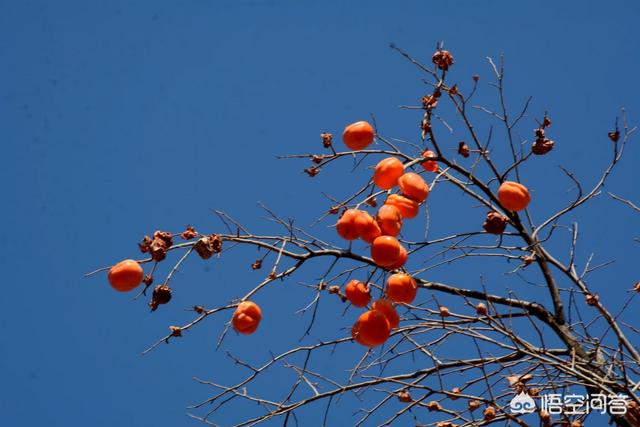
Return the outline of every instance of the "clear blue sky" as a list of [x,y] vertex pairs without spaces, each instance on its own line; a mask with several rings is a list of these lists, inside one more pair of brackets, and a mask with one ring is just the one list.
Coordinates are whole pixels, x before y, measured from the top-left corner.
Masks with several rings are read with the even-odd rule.
[[[551,132],[558,146],[538,169],[527,169],[535,199],[532,211],[537,220],[565,203],[570,185],[556,167],[563,163],[588,183],[609,158],[606,135],[620,106],[626,106],[632,124],[640,123],[639,5],[634,1],[513,2],[509,1],[304,2],[284,1],[61,1],[0,0],[0,189],[4,237],[0,249],[2,295],[0,299],[0,424],[7,426],[170,426],[191,424],[184,407],[207,397],[211,391],[191,381],[192,375],[228,383],[238,376],[223,350],[215,352],[215,342],[227,317],[211,318],[184,338],[143,357],[140,352],[166,332],[168,325],[185,323],[192,315],[182,310],[194,304],[213,306],[245,293],[262,278],[248,268],[256,254],[238,251],[206,263],[194,258],[174,280],[174,301],[150,315],[144,301],[111,291],[104,276],[85,279],[82,273],[127,257],[137,257],[136,242],[156,229],[180,230],[188,222],[210,232],[222,230],[208,209],[223,209],[254,230],[274,230],[255,203],[260,200],[284,216],[297,217],[301,226],[311,223],[328,204],[319,193],[324,190],[341,197],[366,179],[367,173],[348,175],[350,163],[329,169],[313,180],[300,173],[307,163],[275,160],[277,154],[321,151],[318,135],[323,130],[339,133],[345,123],[376,114],[381,132],[388,136],[417,140],[416,114],[398,109],[398,105],[416,103],[425,90],[417,70],[387,47],[391,41],[420,58],[428,58],[440,39],[457,57],[452,78],[468,89],[471,75],[477,72],[485,85],[491,77],[484,57],[506,53],[508,98],[515,108],[533,94],[532,115],[539,116],[547,108],[554,122]],[[611,268],[591,280],[614,306],[638,275],[638,218],[629,209],[604,200],[580,213],[585,237],[579,254],[582,260],[593,250],[600,261],[618,260]],[[259,298],[267,314],[258,334],[250,337],[229,336],[223,347],[245,357],[264,358],[297,342],[305,324],[292,314],[312,297],[298,282],[311,283],[320,273],[312,267]],[[454,223],[467,228],[478,227],[484,214],[461,202],[465,209],[455,210],[447,203],[458,204],[456,193],[431,198],[431,228],[435,236]],[[640,159],[637,140],[610,184],[620,194],[640,203],[636,162]],[[342,305],[326,302],[322,327],[315,327],[313,338],[340,336],[353,319],[353,310],[342,319]],[[434,272],[434,280],[478,282],[478,276],[443,270]],[[355,350],[335,356],[348,369],[360,355]],[[494,103],[493,92],[483,84],[479,99]],[[305,414],[313,425],[324,407],[318,406]],[[349,407],[338,410],[332,424],[352,413]],[[534,125],[531,117],[521,131],[526,139]],[[480,130],[486,135],[488,120],[479,114]],[[223,416],[214,419],[224,426],[236,419]],[[317,233],[334,239],[322,225]]]

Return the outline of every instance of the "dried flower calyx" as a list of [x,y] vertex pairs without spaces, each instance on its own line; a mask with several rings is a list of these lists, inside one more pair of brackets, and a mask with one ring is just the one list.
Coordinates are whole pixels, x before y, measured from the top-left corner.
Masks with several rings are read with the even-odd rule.
[[173,243],[173,236],[171,232],[156,231],[152,238],[148,236],[144,236],[143,241],[138,244],[142,253],[150,253],[152,259],[158,262],[164,260],[167,252]]
[[618,129],[617,129],[614,131],[608,132],[608,136],[611,141],[616,142],[618,141],[620,137],[620,133]]
[[145,235],[142,241],[143,242],[138,243],[139,248],[142,253],[146,253],[149,252],[150,247],[153,240],[149,236]]
[[510,386],[512,387],[520,383],[525,384],[534,378],[532,374],[525,374],[523,375],[517,375],[507,376],[506,378]]
[[591,294],[587,294],[585,297],[585,299],[586,303],[590,306],[595,306],[597,305],[599,300],[599,296],[597,295]]
[[433,54],[432,59],[433,63],[439,68],[444,71],[448,70],[449,66],[451,66],[454,62],[454,57],[449,51],[440,49]]
[[320,168],[314,166],[312,167],[311,167],[304,169],[304,172],[308,174],[310,177],[314,177],[320,172]]
[[485,315],[488,313],[487,306],[483,303],[479,303],[475,306],[476,310],[476,313],[479,315]]
[[465,158],[468,158],[470,154],[470,150],[468,145],[463,141],[460,141],[458,145],[458,154]]
[[483,224],[483,229],[487,232],[493,234],[501,234],[505,231],[508,220],[507,217],[495,211],[490,211],[487,215],[485,220]]
[[151,301],[149,305],[152,311],[155,311],[159,305],[168,303],[171,299],[171,295],[172,291],[170,287],[166,285],[159,285],[154,288]]
[[425,113],[420,123],[420,129],[422,130],[421,135],[421,140],[425,140],[426,136],[431,132],[431,123],[430,110],[428,109]]
[[532,153],[538,155],[543,155],[547,153],[553,149],[555,143],[551,140],[546,138],[537,139],[532,146]]
[[496,410],[493,406],[489,406],[484,410],[483,415],[484,420],[489,421],[493,420],[496,416]]
[[535,129],[535,134],[536,138],[532,146],[532,153],[536,155],[543,155],[547,153],[553,149],[555,142],[545,137],[545,129],[551,125],[551,120],[545,115],[543,121],[539,128]]
[[207,259],[211,258],[213,254],[220,253],[222,249],[222,239],[217,234],[211,234],[213,235],[205,236],[198,240],[194,246],[194,249],[202,259]]
[[405,403],[409,403],[413,401],[413,400],[409,392],[405,390],[402,390],[397,393],[398,400],[401,402]]
[[153,282],[153,276],[149,274],[145,275],[142,281],[142,282],[145,286],[145,289],[150,286]]
[[432,412],[435,411],[440,411],[442,408],[438,402],[436,401],[431,401],[427,403],[426,408],[427,406],[428,411]]
[[197,232],[191,225],[187,225],[185,230],[181,234],[181,238],[184,240],[189,240],[194,238],[198,236]]
[[332,134],[330,133],[321,133],[321,137],[322,143],[325,148],[328,148],[332,146]]
[[432,109],[436,107],[438,102],[437,97],[433,95],[427,95],[422,97],[421,101],[422,103],[422,107],[425,109]]
[[348,299],[345,294],[344,294],[340,291],[340,287],[336,285],[332,285],[327,288],[327,290],[330,294],[334,294],[340,297],[341,300],[344,304]]

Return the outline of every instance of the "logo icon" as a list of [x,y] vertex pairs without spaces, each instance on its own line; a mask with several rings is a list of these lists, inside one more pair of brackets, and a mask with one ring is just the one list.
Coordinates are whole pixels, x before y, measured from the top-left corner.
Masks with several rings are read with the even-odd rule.
[[534,412],[536,408],[535,402],[533,398],[523,391],[519,394],[514,397],[510,402],[510,409],[513,414],[525,414]]

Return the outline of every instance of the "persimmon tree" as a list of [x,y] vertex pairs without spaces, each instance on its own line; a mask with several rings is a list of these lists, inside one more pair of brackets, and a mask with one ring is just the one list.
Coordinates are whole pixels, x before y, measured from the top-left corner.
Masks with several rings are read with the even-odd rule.
[[[109,271],[109,281],[117,291],[130,291],[143,284],[141,295],[152,289],[149,305],[153,311],[171,301],[173,277],[188,257],[224,259],[228,246],[260,251],[251,268],[267,272],[240,299],[194,306],[192,321],[173,327],[145,352],[179,339],[183,334],[209,320],[221,324],[220,345],[231,330],[245,335],[261,331],[260,322],[270,309],[253,302],[262,291],[309,268],[320,279],[308,290],[311,301],[299,310],[309,322],[304,343],[291,336],[291,348],[256,365],[230,354],[232,364],[245,373],[240,381],[230,384],[197,380],[211,388],[211,395],[194,406],[190,416],[213,426],[222,417],[242,426],[277,420],[282,423],[297,422],[297,413],[309,405],[323,405],[323,425],[340,406],[342,396],[355,395],[366,407],[347,409],[355,418],[340,425],[409,423],[441,427],[495,424],[582,426],[592,417],[596,426],[608,421],[618,426],[639,426],[640,353],[631,339],[639,330],[619,319],[640,287],[629,285],[628,299],[622,306],[608,307],[607,300],[591,290],[588,275],[600,267],[578,257],[578,222],[566,223],[567,216],[603,194],[603,187],[623,157],[624,149],[635,129],[628,126],[623,110],[610,133],[603,129],[602,138],[608,146],[610,161],[589,189],[573,173],[563,169],[576,191],[564,207],[535,220],[527,209],[532,205],[544,206],[545,193],[530,179],[525,183],[523,171],[553,155],[552,122],[546,112],[529,116],[529,99],[513,116],[506,107],[503,64],[488,60],[497,99],[482,105],[475,98],[479,80],[477,74],[465,85],[456,83],[453,54],[439,46],[428,65],[392,45],[423,74],[426,91],[419,105],[402,107],[421,113],[414,142],[399,141],[382,134],[371,119],[348,124],[340,138],[326,131],[317,145],[309,143],[309,153],[283,156],[312,163],[304,170],[311,178],[332,168],[355,167],[365,176],[347,198],[331,200],[317,222],[335,228],[335,239],[327,241],[264,208],[283,231],[276,235],[254,234],[225,212],[217,211],[221,229],[204,231],[190,226],[179,232],[158,231],[138,244],[147,258],[126,261],[96,271]],[[423,223],[429,193],[447,192],[449,198],[466,197],[476,205],[468,213],[476,219],[477,227],[442,236],[433,230],[418,236],[404,231],[409,222]],[[590,395],[625,395],[624,410],[603,409],[604,415],[571,412],[552,413],[539,406],[525,414],[512,410],[510,403],[517,394],[538,398],[546,393],[566,394],[579,392]],[[314,340],[312,327],[320,328],[317,308],[322,299],[333,299],[347,309],[338,311],[347,331],[331,340]],[[499,259],[504,271],[523,283],[516,291],[505,286],[502,292],[488,291],[483,281],[472,278],[487,274],[474,259]],[[357,363],[324,372],[320,363],[344,346],[357,347],[363,355]],[[432,281],[429,274],[439,266],[456,264],[470,271],[466,283]],[[242,410],[222,415],[231,402],[260,407],[258,416],[243,417]],[[483,136],[470,119],[472,109],[496,124]],[[280,387],[259,394],[253,384],[267,376]],[[452,123],[467,135],[464,141],[451,140]],[[556,251],[559,233],[572,237],[562,251]],[[611,193],[611,203],[622,202],[640,212],[633,202]],[[516,137],[519,127],[532,128],[531,139]],[[440,113],[444,103],[455,116],[449,119]],[[160,265],[169,263],[168,274],[160,276]]]

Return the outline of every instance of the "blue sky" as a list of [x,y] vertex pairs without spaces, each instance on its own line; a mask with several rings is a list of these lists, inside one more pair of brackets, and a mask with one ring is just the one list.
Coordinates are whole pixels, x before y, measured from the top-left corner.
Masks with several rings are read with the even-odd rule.
[[[554,122],[550,132],[558,146],[546,160],[526,170],[534,195],[533,216],[539,219],[566,203],[571,186],[556,167],[562,163],[590,184],[609,158],[607,134],[620,107],[625,105],[632,125],[640,122],[638,2],[626,1],[511,2],[507,1],[305,2],[281,1],[5,1],[0,1],[0,121],[2,220],[5,238],[0,248],[0,264],[3,272],[0,317],[4,326],[0,349],[0,423],[9,426],[129,425],[133,426],[188,425],[185,407],[209,396],[210,390],[191,381],[193,376],[231,382],[234,368],[223,350],[261,359],[296,342],[305,325],[292,314],[312,297],[300,282],[312,283],[320,272],[312,267],[260,298],[267,315],[259,333],[250,337],[229,336],[220,352],[214,346],[226,317],[212,318],[182,339],[143,357],[139,353],[164,334],[168,325],[186,323],[192,316],[183,309],[195,304],[213,306],[243,294],[261,279],[249,267],[256,253],[237,251],[210,263],[191,258],[174,280],[173,302],[150,315],[144,301],[111,291],[104,276],[83,279],[83,272],[137,255],[136,241],[157,229],[180,230],[187,222],[211,233],[222,229],[209,208],[224,210],[254,230],[275,231],[255,202],[260,201],[302,225],[310,224],[328,205],[321,190],[342,198],[369,176],[365,169],[353,175],[347,162],[326,170],[312,180],[301,173],[306,162],[275,160],[277,154],[320,152],[319,132],[339,133],[345,124],[375,114],[382,134],[417,141],[417,115],[397,106],[417,103],[425,90],[420,73],[387,46],[392,42],[426,61],[440,39],[457,57],[451,77],[467,89],[474,73],[481,75],[480,101],[496,105],[485,56],[506,55],[508,100],[515,110],[530,95],[535,96],[522,135],[529,139],[534,119],[547,109]],[[601,261],[616,259],[615,265],[593,277],[593,288],[605,293],[613,305],[622,301],[622,289],[637,280],[638,215],[604,198],[579,213],[584,239],[578,255],[584,260],[594,250]],[[483,214],[451,192],[430,199],[431,231],[435,236],[452,226],[477,227]],[[636,140],[609,185],[616,192],[639,203],[636,166],[640,153]],[[341,318],[342,306],[327,303],[326,322],[314,329],[315,339],[339,336],[352,321],[353,311]],[[477,280],[479,273],[446,270],[433,272],[435,281]],[[335,356],[348,369],[360,355],[353,351]],[[490,121],[477,114],[480,130],[486,135]],[[321,224],[316,233],[334,239],[332,231]],[[222,416],[215,421],[227,426],[235,419]],[[324,409],[318,406],[306,415],[315,417]],[[351,416],[349,407],[335,417]]]

